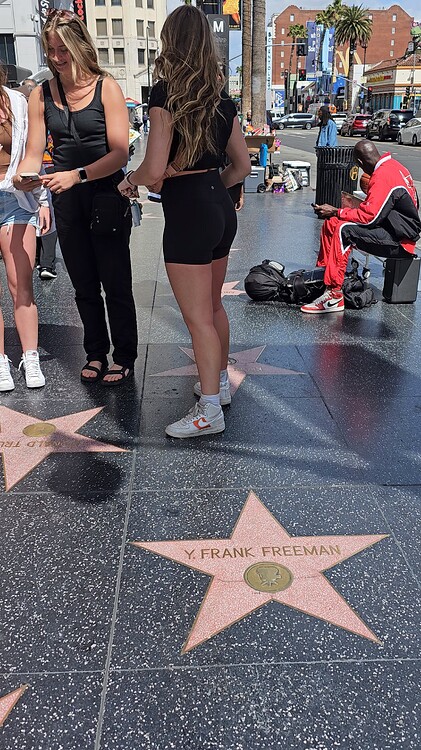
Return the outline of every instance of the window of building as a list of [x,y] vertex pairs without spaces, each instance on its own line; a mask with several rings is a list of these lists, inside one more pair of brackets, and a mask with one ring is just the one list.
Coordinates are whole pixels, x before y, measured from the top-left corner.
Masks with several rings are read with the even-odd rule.
[[153,21],[149,21],[148,24],[149,37],[155,38],[155,22]]
[[285,53],[283,52],[285,51],[281,51],[280,55],[282,59],[283,58],[284,58]]
[[144,21],[138,19],[136,22],[137,37],[139,38],[143,38],[144,36]]
[[123,48],[114,48],[114,61],[116,65],[125,64],[125,52]]
[[98,58],[100,63],[108,64],[109,62],[109,52],[108,48],[100,48],[97,50],[98,54]]
[[138,64],[140,65],[144,65],[145,63],[145,50],[141,48],[138,48],[137,52],[138,56]]
[[397,33],[396,32],[396,28],[394,27],[392,27],[391,32],[393,34]]
[[397,16],[398,15],[394,14],[392,16],[392,21],[395,22],[397,21]]
[[155,61],[156,55],[156,50],[149,50],[149,65],[153,65]]
[[281,69],[284,69],[284,64],[285,63],[281,62]]
[[292,14],[290,16],[290,22],[294,22],[295,18],[295,16],[296,15]]
[[369,14],[368,17],[369,20],[372,20],[373,18],[372,14]]
[[394,56],[394,52],[392,49],[390,52],[390,57],[393,57]]
[[343,66],[342,61],[339,61],[339,68],[342,68]]
[[112,19],[112,35],[115,36],[123,36],[123,23],[122,19]]
[[95,0],[95,6],[105,6],[105,0]]
[[12,34],[0,34],[0,60],[6,64],[16,65],[16,59],[14,43],[14,39]]
[[140,8],[144,7],[143,6],[143,4],[142,0],[135,0],[135,7]]
[[122,4],[122,0],[111,0],[111,6],[121,6]]
[[147,8],[150,9],[154,9],[154,0],[147,0]]
[[390,43],[392,47],[393,45],[394,47],[395,42],[396,41],[392,39]]
[[281,44],[282,47],[285,43],[284,40],[281,40],[280,44]]
[[285,28],[281,28],[281,35],[284,35],[285,33]]
[[99,37],[103,36],[107,36],[107,20],[105,19],[97,19],[96,22],[96,35]]

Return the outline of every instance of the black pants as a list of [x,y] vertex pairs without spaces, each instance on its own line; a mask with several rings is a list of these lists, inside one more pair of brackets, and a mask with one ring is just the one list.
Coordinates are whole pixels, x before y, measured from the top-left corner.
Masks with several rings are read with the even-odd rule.
[[400,244],[386,229],[379,227],[371,229],[366,226],[355,224],[345,224],[341,230],[342,241],[345,248],[350,244],[354,245],[361,251],[377,256],[385,258],[394,257],[406,257],[411,255],[404,250]]
[[135,308],[132,291],[132,278],[129,243],[131,227],[131,214],[128,200],[121,198],[129,209],[122,223],[121,230],[105,236],[95,236],[90,229],[93,196],[96,192],[104,190],[105,180],[75,186],[66,192],[54,196],[53,201],[58,235],[64,260],[75,291],[75,298],[84,329],[84,346],[88,360],[105,361],[110,349],[110,344],[101,285],[104,291],[113,348],[113,361],[122,366],[132,368],[137,355],[137,328]]
[[36,249],[37,256],[37,260],[42,268],[51,268],[55,271],[56,259],[56,254],[57,232],[55,231],[41,237],[37,237],[37,251]]

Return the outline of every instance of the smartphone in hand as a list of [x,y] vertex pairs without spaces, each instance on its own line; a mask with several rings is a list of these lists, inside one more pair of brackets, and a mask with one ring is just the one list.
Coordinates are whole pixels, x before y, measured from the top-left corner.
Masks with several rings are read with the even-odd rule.
[[40,180],[40,176],[37,173],[33,172],[23,172],[25,173],[20,173],[20,177],[24,179],[28,179],[33,181],[37,181]]

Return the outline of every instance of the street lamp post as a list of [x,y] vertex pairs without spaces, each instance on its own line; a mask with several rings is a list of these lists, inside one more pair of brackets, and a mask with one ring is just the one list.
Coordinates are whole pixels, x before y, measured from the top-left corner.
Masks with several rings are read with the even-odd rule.
[[149,49],[149,23],[147,20],[146,25],[146,52],[147,62],[146,60],[147,68],[147,88],[148,86],[147,98],[149,101],[150,89],[150,70]]

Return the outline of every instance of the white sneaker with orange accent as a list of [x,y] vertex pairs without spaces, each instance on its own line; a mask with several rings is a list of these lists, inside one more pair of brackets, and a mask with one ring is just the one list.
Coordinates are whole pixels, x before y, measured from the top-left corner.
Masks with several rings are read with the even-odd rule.
[[344,298],[342,292],[330,289],[327,289],[322,295],[311,303],[301,306],[301,312],[305,313],[316,314],[343,312],[345,308],[344,305]]
[[225,424],[223,412],[220,406],[216,406],[210,403],[202,405],[198,401],[184,418],[167,426],[165,431],[168,436],[179,438],[187,438],[224,432]]

